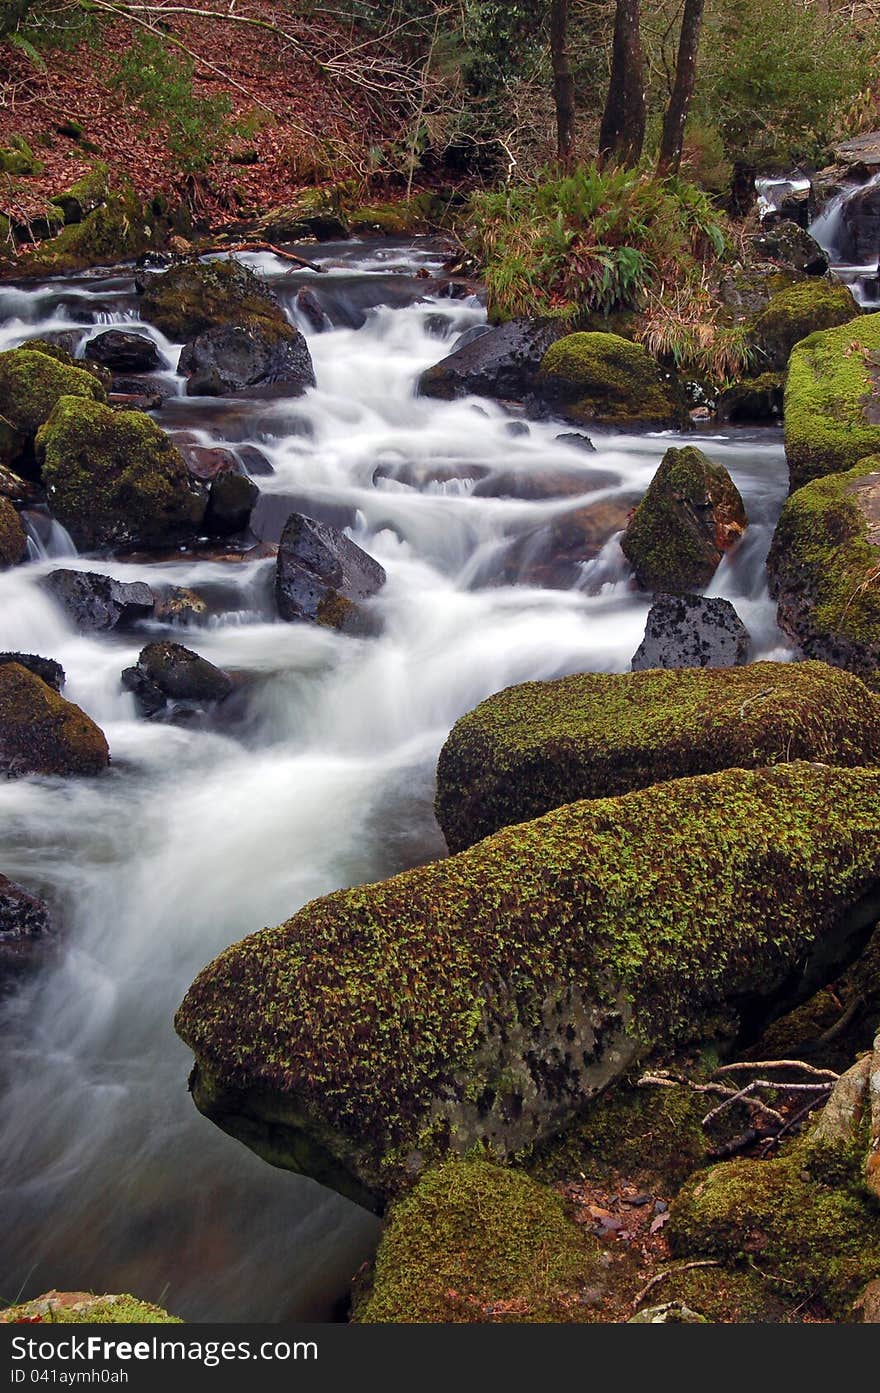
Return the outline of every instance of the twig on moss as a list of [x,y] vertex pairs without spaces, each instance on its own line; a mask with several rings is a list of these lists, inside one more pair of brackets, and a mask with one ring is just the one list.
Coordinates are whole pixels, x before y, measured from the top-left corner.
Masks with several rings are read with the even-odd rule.
[[721,1265],[720,1261],[715,1259],[705,1259],[686,1262],[654,1274],[632,1300],[632,1310],[636,1310],[650,1291],[656,1286],[668,1278],[692,1269],[712,1267],[717,1267]]

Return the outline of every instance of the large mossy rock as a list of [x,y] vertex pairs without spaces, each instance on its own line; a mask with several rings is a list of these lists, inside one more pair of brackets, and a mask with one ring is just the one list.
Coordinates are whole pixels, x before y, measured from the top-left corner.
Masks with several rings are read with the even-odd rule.
[[0,1312],[0,1323],[24,1324],[63,1323],[103,1324],[108,1323],[133,1324],[160,1323],[181,1323],[180,1319],[170,1314],[162,1308],[129,1295],[99,1295],[83,1292],[63,1292],[52,1290],[30,1300],[7,1307]]
[[521,318],[486,330],[423,372],[418,381],[419,395],[446,400],[472,394],[493,398],[518,399],[529,394],[546,350],[558,338],[561,331],[558,323],[552,320],[533,320]]
[[755,319],[746,338],[756,355],[761,371],[781,371],[786,367],[792,350],[796,344],[815,332],[846,324],[860,316],[860,309],[849,287],[820,279],[809,279],[781,290],[772,297],[768,305]]
[[452,858],[314,901],[281,927],[260,932],[227,949],[196,978],[176,1016],[176,1029],[197,1056],[190,1087],[199,1110],[275,1164],[306,1173],[375,1210],[438,1158],[484,1146],[489,1158],[504,1159],[560,1131],[640,1056],[683,1040],[756,1035],[766,1020],[812,992],[860,948],[880,910],[880,771],[794,764],[755,771],[738,769],[671,782],[617,798],[575,803],[497,834]]
[[880,453],[848,471],[813,480],[790,496],[783,508],[772,541],[767,564],[771,598],[776,600],[779,626],[798,643],[805,654],[853,671],[875,687],[880,679]]
[[536,383],[536,392],[548,405],[562,410],[565,416],[575,422],[622,425],[672,425],[680,422],[684,415],[683,404],[673,383],[643,347],[611,333],[585,332],[565,336],[550,346],[542,359]]
[[710,582],[725,552],[739,540],[748,524],[743,501],[728,472],[693,446],[668,449],[645,495],[637,507],[621,541],[622,550],[633,567],[642,589],[671,594],[683,594],[701,589]]
[[141,318],[152,323],[174,342],[185,342],[218,325],[260,325],[283,335],[286,326],[292,337],[295,332],[273,293],[250,269],[231,259],[206,262],[189,262],[174,266],[163,274],[150,277],[140,299]]
[[91,401],[106,402],[106,393],[100,382],[87,371],[59,362],[55,356],[28,348],[19,348],[0,354],[0,464],[13,464],[20,460],[27,462],[37,431],[47,419],[62,396],[75,396]]
[[0,497],[0,570],[19,564],[27,554],[27,535],[16,510],[5,497]]
[[792,491],[818,477],[848,470],[868,455],[880,452],[880,313],[864,316],[840,327],[813,334],[796,346],[790,357],[785,397],[785,444]]
[[31,671],[16,663],[0,664],[0,773],[10,776],[33,774],[48,775],[96,775],[109,765],[109,750],[103,732],[79,707],[66,700]]
[[38,433],[36,444],[50,508],[81,549],[126,545],[159,545],[192,536],[205,511],[205,501],[192,482],[181,455],[165,432],[146,414],[136,411],[117,412],[99,402],[66,396],[61,398]]
[[451,851],[459,851],[506,826],[522,822],[579,799],[613,796],[666,780],[728,768],[777,764],[792,759],[811,759],[850,767],[880,760],[880,702],[858,679],[820,663],[760,663],[727,668],[652,669],[625,674],[581,674],[511,687],[487,699],[455,723],[438,760],[436,814]]
[[380,1241],[369,1290],[355,1303],[354,1320],[358,1323],[542,1323],[590,1319],[590,1307],[581,1298],[601,1281],[597,1243],[567,1216],[561,1196],[523,1174],[480,1160],[451,1160],[424,1175],[413,1190],[392,1210]]

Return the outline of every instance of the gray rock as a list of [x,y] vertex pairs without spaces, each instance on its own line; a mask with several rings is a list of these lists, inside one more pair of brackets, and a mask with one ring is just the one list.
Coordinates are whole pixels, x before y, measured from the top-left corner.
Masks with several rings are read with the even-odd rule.
[[360,604],[375,594],[385,582],[386,574],[381,566],[337,528],[294,512],[289,518],[282,533],[276,567],[275,595],[280,617],[288,621],[307,620],[348,633],[364,634],[373,631],[373,625]]
[[124,583],[104,575],[67,569],[60,569],[52,572],[40,582],[67,611],[78,627],[85,632],[110,630],[149,616],[153,611],[155,596],[149,586],[142,582]]
[[732,604],[726,599],[687,594],[658,596],[648,615],[644,639],[632,660],[632,671],[657,668],[726,667],[747,663],[749,651],[749,634]]
[[34,966],[53,939],[51,914],[47,905],[20,885],[0,874],[0,980],[9,974]]
[[496,398],[520,399],[528,394],[545,352],[562,334],[559,323],[551,320],[515,319],[476,337],[421,374],[418,391],[422,395],[444,400],[472,394]]
[[233,684],[228,675],[204,658],[180,644],[164,641],[147,645],[141,652],[135,665],[122,671],[122,685],[134,694],[138,706],[143,714],[153,715],[163,711],[171,704],[181,702],[202,704],[224,700],[231,693]]
[[829,268],[829,257],[808,232],[792,220],[782,219],[771,223],[766,221],[759,233],[752,238],[752,246],[758,257],[769,260],[807,275],[823,275]]
[[874,263],[880,256],[880,183],[872,183],[857,191],[842,204],[840,211],[840,231],[838,241],[838,251],[843,259],[859,265]]
[[114,329],[101,333],[87,343],[84,352],[85,358],[109,368],[114,372],[137,373],[154,369],[163,365],[163,360],[154,341],[145,334]]
[[305,340],[298,330],[292,329],[289,335],[279,335],[273,327],[255,323],[247,327],[229,324],[216,325],[200,333],[183,348],[178,370],[188,378],[186,389],[188,395],[270,397],[299,395],[315,384],[314,368]]

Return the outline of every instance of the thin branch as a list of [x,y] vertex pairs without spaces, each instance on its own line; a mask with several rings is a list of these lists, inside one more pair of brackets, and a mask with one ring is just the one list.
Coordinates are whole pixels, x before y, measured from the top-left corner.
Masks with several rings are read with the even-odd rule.
[[729,1063],[718,1067],[714,1072],[718,1074],[722,1074],[749,1069],[754,1071],[763,1070],[786,1069],[795,1069],[814,1077],[828,1079],[835,1082],[840,1077],[838,1073],[829,1069],[817,1068],[801,1060],[780,1059],[767,1061],[741,1061]]
[[668,1278],[693,1269],[711,1267],[717,1267],[721,1265],[720,1261],[715,1259],[706,1259],[687,1262],[664,1270],[655,1274],[636,1295],[632,1302],[632,1310],[637,1310],[647,1294],[656,1286]]

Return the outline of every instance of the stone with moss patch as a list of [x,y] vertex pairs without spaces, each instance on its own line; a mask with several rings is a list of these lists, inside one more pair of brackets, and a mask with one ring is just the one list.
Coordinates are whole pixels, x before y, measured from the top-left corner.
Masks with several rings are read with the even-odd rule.
[[785,396],[785,447],[793,491],[820,476],[847,471],[867,456],[880,452],[880,313],[863,316],[843,326],[810,335],[796,346],[790,357]]
[[142,544],[157,545],[191,536],[204,513],[205,500],[196,490],[180,454],[164,431],[146,414],[135,411],[117,412],[99,402],[64,396],[39,431],[36,444],[50,508],[81,548]]
[[777,423],[781,420],[783,411],[785,380],[783,373],[767,371],[754,378],[743,380],[724,390],[717,400],[716,415],[720,421],[738,424],[757,422]]
[[797,642],[806,655],[852,670],[876,688],[880,679],[880,454],[875,454],[847,472],[816,479],[791,495],[785,504],[776,527],[767,562],[771,598],[776,600],[779,626]]
[[668,449],[645,495],[637,507],[621,541],[622,550],[634,568],[639,584],[645,589],[668,594],[684,594],[702,589],[710,582],[724,554],[740,539],[748,523],[743,501],[728,472],[693,446]]
[[10,502],[4,497],[0,496],[0,570],[16,565],[23,560],[27,553],[27,536],[18,514]]
[[682,403],[672,380],[643,347],[612,333],[583,332],[564,336],[548,348],[541,363],[536,382],[536,394],[551,406],[560,408],[568,418],[577,423],[638,424],[671,425],[681,422],[684,415]]
[[396,202],[365,204],[354,208],[349,215],[348,224],[352,232],[391,236],[422,233],[445,222],[445,201],[428,191]]
[[233,259],[205,263],[187,262],[173,267],[162,275],[151,276],[141,298],[141,316],[155,325],[170,339],[176,342],[187,341],[208,330],[223,325],[258,328],[263,337],[271,341],[293,340],[298,332],[287,319],[275,296],[251,270]]
[[747,341],[763,368],[770,371],[784,371],[794,345],[813,333],[849,323],[860,315],[860,309],[848,287],[820,279],[809,279],[782,290],[775,294],[750,327]]
[[597,1244],[570,1220],[559,1195],[521,1174],[481,1160],[449,1161],[424,1175],[412,1192],[393,1208],[379,1244],[369,1291],[356,1302],[353,1320],[359,1323],[515,1323],[583,1321],[590,1318],[582,1295],[602,1283]]
[[626,674],[579,674],[552,681],[521,684],[491,696],[455,724],[439,756],[435,810],[451,850],[457,851],[506,826],[533,818],[576,799],[613,796],[663,780],[727,768],[777,764],[792,759],[811,759],[838,765],[872,764],[880,758],[880,701],[856,678],[818,662],[787,664],[762,662],[724,669],[654,669]]
[[0,148],[0,172],[14,177],[39,175],[43,170],[44,166],[36,157],[31,147],[21,136],[13,136],[9,147]]
[[100,1323],[140,1324],[153,1323],[181,1323],[180,1319],[170,1314],[162,1308],[129,1295],[99,1295],[83,1292],[63,1292],[52,1290],[30,1300],[9,1306],[0,1311],[0,1323]]
[[24,469],[30,463],[34,439],[38,429],[48,418],[60,398],[67,396],[102,402],[106,401],[106,394],[101,384],[89,373],[58,360],[54,354],[23,347],[0,354],[0,399],[3,403],[0,415],[0,463],[17,464]]
[[759,1032],[767,1020],[819,988],[862,944],[880,909],[880,771],[791,764],[679,779],[615,799],[575,803],[501,832],[452,858],[313,901],[285,924],[232,945],[200,974],[176,1015],[177,1030],[197,1056],[191,1087],[198,1108],[274,1163],[310,1175],[375,1209],[435,1159],[481,1146],[501,1160],[560,1131],[642,1054],[685,1040]]
[[96,775],[109,764],[109,751],[103,732],[79,707],[63,698],[35,674],[18,663],[12,662],[0,665],[0,772],[10,777],[30,774],[53,775]]

